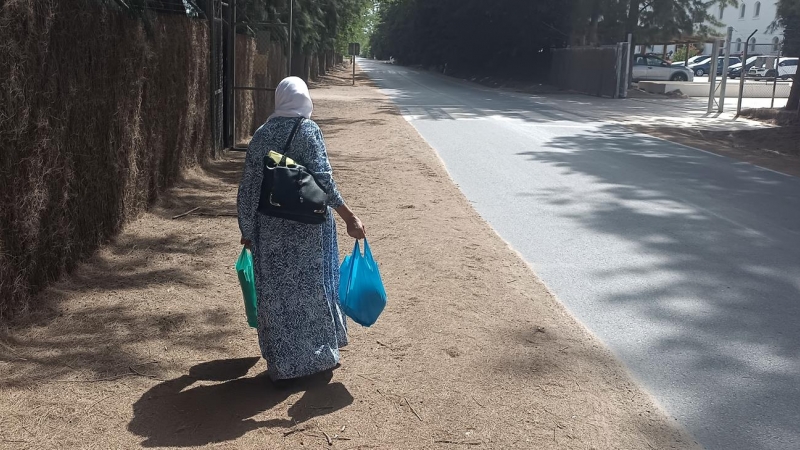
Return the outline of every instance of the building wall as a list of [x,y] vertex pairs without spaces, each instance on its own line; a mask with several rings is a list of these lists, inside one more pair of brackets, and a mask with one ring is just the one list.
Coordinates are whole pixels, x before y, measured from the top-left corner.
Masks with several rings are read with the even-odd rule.
[[[772,23],[776,18],[777,6],[774,0],[741,0],[738,7],[727,7],[720,11],[720,7],[716,5],[709,7],[709,13],[723,23],[723,27],[718,28],[720,34],[724,36],[727,32],[727,27],[730,26],[734,29],[732,39],[731,54],[741,54],[748,36],[754,31],[758,30],[753,37],[756,45],[754,52],[764,54],[778,54],[780,46],[775,44],[783,41],[783,30],[779,28],[771,32],[768,31]],[[710,53],[712,49],[711,44],[706,44],[706,53]],[[749,52],[753,54],[752,45]]]

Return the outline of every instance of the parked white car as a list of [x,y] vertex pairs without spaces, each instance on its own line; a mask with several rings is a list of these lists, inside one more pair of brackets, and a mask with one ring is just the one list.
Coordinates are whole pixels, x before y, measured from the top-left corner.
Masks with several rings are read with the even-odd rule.
[[[764,78],[773,78],[777,77],[786,80],[784,79],[794,78],[796,74],[799,58],[793,57],[788,58],[780,58],[777,67],[769,68],[767,63],[761,66],[752,66],[748,72],[748,78],[754,78],[757,80]],[[776,60],[774,57],[771,65],[773,65]]]
[[644,81],[693,81],[694,75],[692,71],[685,67],[679,66],[672,66],[667,62],[653,55],[645,55],[642,54],[634,56],[634,63],[632,73],[633,82]]
[[688,65],[686,61],[675,61],[671,63],[671,66],[689,66],[693,64],[701,63],[711,58],[711,55],[697,55],[689,58]]

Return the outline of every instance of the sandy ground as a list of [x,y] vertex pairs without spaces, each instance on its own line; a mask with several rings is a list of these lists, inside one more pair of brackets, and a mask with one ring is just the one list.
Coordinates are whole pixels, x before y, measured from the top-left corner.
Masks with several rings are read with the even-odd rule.
[[[72,274],[45,292],[35,315],[0,332],[0,448],[81,448],[200,447],[248,449],[340,448],[345,449],[565,449],[646,449],[695,448],[697,444],[668,419],[595,338],[571,317],[519,257],[482,221],[448,176],[435,153],[378,90],[361,77],[353,88],[344,74],[331,76],[311,91],[316,103],[315,117],[323,128],[338,182],[346,199],[364,221],[389,294],[389,305],[376,325],[367,329],[351,323],[351,344],[343,352],[343,365],[330,376],[315,377],[292,391],[275,390],[264,376],[254,329],[248,329],[233,264],[239,251],[234,199],[243,158],[237,153],[193,171],[151,211],[127,226],[123,233]],[[341,254],[351,251],[352,241],[341,235]],[[193,213],[177,219],[171,217],[198,207]]]

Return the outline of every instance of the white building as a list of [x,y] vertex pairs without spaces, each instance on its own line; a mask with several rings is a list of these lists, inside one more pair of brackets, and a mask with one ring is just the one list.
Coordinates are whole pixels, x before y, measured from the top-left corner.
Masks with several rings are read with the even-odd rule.
[[[720,35],[725,36],[727,32],[727,27],[733,27],[731,54],[741,54],[744,50],[745,42],[750,34],[758,30],[749,43],[748,53],[752,54],[756,53],[760,54],[779,55],[783,34],[783,30],[779,28],[771,32],[769,30],[772,24],[776,20],[777,6],[774,0],[740,0],[738,8],[732,7],[721,7],[715,4],[709,8],[709,14],[714,16],[717,20],[725,25],[718,29]],[[704,53],[709,54],[712,49],[712,45],[707,43]]]
[[[723,37],[727,35],[727,27],[733,27],[733,32],[731,50],[731,55],[740,55],[744,52],[745,41],[752,32],[758,30],[755,35],[751,38],[748,50],[748,54],[779,55],[784,30],[778,28],[771,32],[768,31],[776,18],[777,6],[774,0],[740,0],[739,6],[722,8],[718,5],[709,6],[708,13],[724,25],[718,28],[707,23],[709,27],[717,29],[719,35]],[[637,45],[636,52],[650,52],[658,54],[666,54],[678,50],[676,45],[651,45],[646,47]],[[710,54],[712,50],[712,43],[706,43],[703,54]],[[723,54],[724,48],[720,48]]]

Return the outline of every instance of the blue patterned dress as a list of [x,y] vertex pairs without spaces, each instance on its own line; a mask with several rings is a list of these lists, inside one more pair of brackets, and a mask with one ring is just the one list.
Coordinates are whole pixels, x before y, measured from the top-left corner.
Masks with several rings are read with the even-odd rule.
[[[272,149],[280,154],[297,119],[278,117],[270,120],[256,131],[247,151],[245,166],[237,200],[239,225],[243,237],[252,241],[256,287],[258,299],[258,334],[262,355],[267,361],[269,377],[276,380],[305,376],[336,367],[340,357],[339,348],[347,345],[346,320],[340,309],[338,296],[339,268],[336,226],[332,213],[323,224],[311,225],[265,216],[257,212],[263,169],[263,157]],[[318,125],[310,120],[304,120],[287,155],[309,169],[328,195],[329,206],[335,208],[342,205],[343,201],[334,183],[324,141]]]

